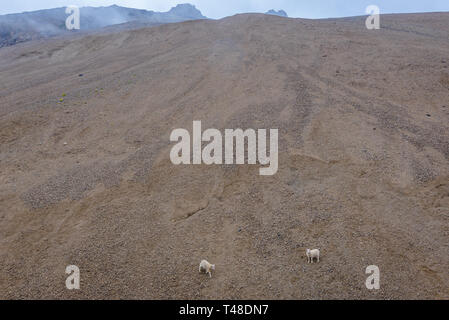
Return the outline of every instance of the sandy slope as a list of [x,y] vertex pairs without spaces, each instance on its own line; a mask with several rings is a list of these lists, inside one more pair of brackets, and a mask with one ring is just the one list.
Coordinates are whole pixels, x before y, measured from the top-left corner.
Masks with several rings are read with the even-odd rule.
[[[315,21],[260,15],[240,15],[216,21],[196,21],[108,34],[30,43],[0,50],[0,298],[364,298],[449,298],[449,39],[449,14],[383,15],[381,31],[366,31],[363,18]],[[280,169],[273,177],[258,176],[258,166],[173,166],[169,159],[169,133],[176,128],[191,128],[193,120],[201,120],[204,128],[279,128]],[[81,268],[81,291],[65,290],[65,267],[73,263]],[[365,289],[365,268],[372,263],[381,269],[381,290],[374,292]],[[197,273],[198,262],[204,258],[218,265],[212,279]],[[319,264],[307,265],[304,253],[306,247],[321,247],[322,260]]]

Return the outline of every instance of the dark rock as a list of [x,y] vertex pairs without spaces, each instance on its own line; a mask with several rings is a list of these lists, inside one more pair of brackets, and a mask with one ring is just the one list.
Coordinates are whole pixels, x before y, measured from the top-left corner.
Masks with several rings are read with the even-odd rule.
[[106,7],[84,7],[80,8],[81,23],[81,30],[66,30],[65,21],[68,16],[65,12],[65,7],[13,14],[4,15],[0,15],[0,47],[15,45],[15,44],[32,40],[67,34],[78,31],[92,31],[115,25],[120,25],[120,27],[125,29],[137,24],[140,26],[180,22],[189,20],[206,19],[195,6],[188,4],[180,4],[166,12],[157,12],[118,6],[114,5]]
[[287,13],[283,10],[281,10],[277,11],[272,9],[268,11],[264,14],[274,15],[284,17],[288,17]]

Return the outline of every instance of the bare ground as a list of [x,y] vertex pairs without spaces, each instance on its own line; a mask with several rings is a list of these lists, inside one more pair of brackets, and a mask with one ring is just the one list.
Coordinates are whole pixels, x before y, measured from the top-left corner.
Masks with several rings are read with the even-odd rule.
[[[382,16],[382,30],[366,31],[363,18],[328,20],[303,20],[253,14],[236,16],[216,21],[195,21],[148,28],[29,43],[0,50],[0,298],[201,299],[352,299],[449,299],[449,14],[445,13]],[[279,128],[280,168],[274,177],[258,176],[258,166],[174,166],[169,159],[171,131],[176,128],[191,128],[193,120],[201,120],[204,128]],[[65,266],[75,264],[81,269],[81,290],[71,292],[65,288]],[[381,289],[373,292],[365,289],[366,265],[378,265],[381,272]],[[212,278],[197,273],[200,259],[207,259],[217,266]],[[320,264],[306,264],[305,248],[321,248],[322,258]]]

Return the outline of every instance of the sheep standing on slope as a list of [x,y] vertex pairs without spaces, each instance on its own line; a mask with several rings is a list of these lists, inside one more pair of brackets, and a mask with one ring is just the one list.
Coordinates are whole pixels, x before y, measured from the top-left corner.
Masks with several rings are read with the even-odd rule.
[[319,262],[319,259],[320,253],[319,249],[315,249],[309,250],[311,249],[306,249],[306,254],[309,263],[313,263],[313,259],[316,258],[317,258],[317,262]]
[[199,266],[199,271],[200,273],[204,273],[209,274],[210,278],[211,276],[211,271],[214,270],[215,270],[215,264],[211,264],[207,261],[206,260],[202,260]]

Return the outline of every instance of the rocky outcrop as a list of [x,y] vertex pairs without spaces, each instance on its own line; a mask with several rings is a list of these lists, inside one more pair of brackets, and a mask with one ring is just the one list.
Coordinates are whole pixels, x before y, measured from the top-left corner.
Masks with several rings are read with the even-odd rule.
[[272,9],[268,11],[265,14],[275,15],[283,17],[288,17],[287,13],[283,10],[275,11],[277,10]]
[[[180,4],[166,12],[157,12],[131,8],[122,7],[115,5],[104,7],[86,7],[80,8],[80,31],[90,31],[99,29],[110,26],[128,24],[141,26],[146,25],[172,23],[189,20],[206,19],[196,7],[190,4]],[[51,9],[0,16],[0,47],[13,45],[18,43],[36,39],[72,33],[77,31],[68,31],[65,26],[65,21],[68,16],[65,12],[65,8],[56,8]]]

